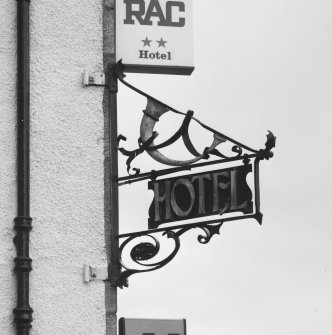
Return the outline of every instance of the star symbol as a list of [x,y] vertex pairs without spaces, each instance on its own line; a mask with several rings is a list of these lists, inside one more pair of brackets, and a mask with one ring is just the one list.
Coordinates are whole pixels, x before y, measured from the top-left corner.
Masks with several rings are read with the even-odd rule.
[[146,40],[140,40],[144,43],[143,47],[146,46],[150,47],[150,42],[151,44],[152,40],[149,40],[147,36],[145,39]]
[[161,46],[165,48],[165,44],[168,42],[166,40],[165,42],[162,38],[158,41],[157,39],[157,43],[160,45],[157,47],[161,47]]

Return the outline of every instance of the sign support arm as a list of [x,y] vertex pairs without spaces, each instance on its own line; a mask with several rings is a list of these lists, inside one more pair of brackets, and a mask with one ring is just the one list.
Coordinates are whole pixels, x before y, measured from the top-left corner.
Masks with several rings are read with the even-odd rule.
[[114,335],[118,333],[116,331],[117,323],[117,287],[115,282],[120,273],[120,265],[118,260],[119,248],[119,243],[117,237],[119,230],[119,187],[117,182],[118,176],[118,163],[117,140],[117,80],[114,72],[115,64],[111,61],[107,68],[106,76],[107,84],[104,95],[105,138],[105,185],[104,189],[105,193],[105,236],[109,269],[109,281],[105,282],[106,288],[105,296],[106,312],[107,330],[106,334]]
[[103,104],[104,120],[104,214],[105,242],[107,257],[107,261],[109,265],[108,274],[109,281],[105,281],[105,301],[106,323],[106,335],[117,335],[117,288],[114,284],[114,279],[118,277],[120,270],[118,258],[119,248],[119,243],[116,237],[119,230],[119,211],[118,188],[116,180],[118,176],[117,128],[117,79],[115,73],[115,17],[116,13],[115,0],[103,0],[103,56],[104,72],[106,75],[106,86],[104,92]]

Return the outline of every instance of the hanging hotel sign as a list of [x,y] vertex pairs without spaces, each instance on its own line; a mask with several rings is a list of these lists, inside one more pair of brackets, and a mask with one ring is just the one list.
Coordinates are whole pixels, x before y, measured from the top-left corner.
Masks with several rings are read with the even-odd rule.
[[[127,171],[129,175],[117,178],[118,185],[121,186],[149,180],[147,187],[153,195],[149,208],[148,226],[146,230],[119,234],[119,262],[123,270],[114,280],[112,284],[121,287],[128,286],[128,278],[134,274],[157,270],[169,263],[179,251],[181,245],[180,239],[187,232],[195,229],[198,233],[197,239],[199,243],[207,244],[213,236],[220,233],[221,226],[227,222],[254,219],[261,225],[263,216],[260,210],[260,161],[272,159],[276,140],[272,132],[268,131],[265,147],[258,149],[252,148],[208,126],[195,117],[193,110],[184,113],[165,104],[126,82],[123,72],[123,64],[117,63],[117,78],[129,88],[147,98],[147,104],[143,113],[137,145],[130,150],[123,145],[127,137],[118,135],[117,148],[126,159]],[[154,130],[157,122],[163,123],[163,118],[166,113],[174,113],[182,117],[182,122],[170,137],[159,141],[158,132]],[[147,153],[154,161],[169,167],[165,169],[142,172],[136,165],[136,157]],[[190,127],[193,122],[209,133],[211,138],[205,144],[192,141]],[[176,159],[166,150],[180,141],[186,151]],[[147,19],[142,15],[141,21],[145,23]],[[134,7],[137,12],[140,7]],[[151,10],[149,15],[156,12]],[[135,3],[145,2],[142,0]]]
[[165,179],[158,180],[149,182],[149,189],[154,190],[154,198],[150,207],[149,229],[155,229],[161,224],[170,222],[214,215],[219,215],[232,212],[241,212],[245,214],[253,214],[252,193],[247,183],[246,178],[249,172],[252,172],[252,165],[248,164],[231,168]]
[[172,74],[190,75],[194,69],[193,60],[193,45],[192,0],[170,1],[172,0],[116,0],[116,57],[117,61],[122,60],[125,72]]

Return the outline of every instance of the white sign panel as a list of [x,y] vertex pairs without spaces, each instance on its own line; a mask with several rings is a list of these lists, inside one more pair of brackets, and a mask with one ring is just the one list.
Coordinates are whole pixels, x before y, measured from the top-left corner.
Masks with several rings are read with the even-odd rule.
[[122,60],[125,67],[125,71],[130,72],[155,73],[178,74],[191,74],[194,68],[193,61],[193,43],[192,0],[183,0],[179,1],[165,0],[116,0],[116,61]]
[[159,319],[141,319],[121,318],[119,321],[119,335],[186,335],[186,320],[184,319],[175,320]]

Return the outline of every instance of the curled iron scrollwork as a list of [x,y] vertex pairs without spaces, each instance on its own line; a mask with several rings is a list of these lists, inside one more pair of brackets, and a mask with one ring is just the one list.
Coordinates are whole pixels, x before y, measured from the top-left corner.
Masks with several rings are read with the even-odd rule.
[[[120,257],[119,261],[121,265],[125,270],[121,273],[117,281],[117,285],[121,288],[128,287],[128,277],[136,273],[140,273],[153,271],[158,269],[164,266],[172,260],[175,256],[179,250],[180,246],[180,241],[178,236],[172,231],[167,231],[161,235],[174,240],[174,247],[170,254],[165,257],[159,261],[149,262],[155,258],[160,252],[160,241],[152,233],[140,234],[134,234],[126,239],[120,246],[119,253]],[[131,242],[142,237],[149,238],[152,240],[152,243],[148,242],[141,242],[131,247],[129,252],[131,260],[141,268],[132,268],[125,264],[124,257],[123,253],[127,245]]]
[[[128,157],[126,162],[128,174],[140,175],[140,169],[130,167],[135,158],[146,151],[152,158],[160,163],[171,166],[180,167],[188,166],[202,160],[208,160],[213,156],[223,159],[245,158],[247,154],[254,154],[263,159],[269,159],[273,155],[271,151],[275,144],[275,138],[273,134],[269,132],[265,149],[257,150],[251,148],[213,129],[194,117],[194,112],[190,110],[186,113],[181,112],[169,106],[128,83],[124,79],[123,66],[120,61],[117,65],[117,75],[119,80],[128,87],[143,96],[147,97],[147,105],[143,115],[140,130],[140,137],[138,140],[138,148],[133,150],[128,150],[120,146],[120,141],[125,141],[126,137],[120,134],[118,138],[118,150],[124,155]],[[154,128],[160,117],[168,112],[172,112],[176,114],[184,116],[182,124],[178,130],[167,140],[162,143],[156,144],[154,142],[158,135]],[[211,145],[200,152],[194,147],[189,135],[189,127],[193,120],[213,135],[213,140]],[[188,152],[194,157],[184,160],[178,160],[167,157],[159,151],[174,143],[181,138]],[[235,155],[227,154],[220,149],[223,143],[227,143],[231,145],[231,151]],[[132,174],[131,170],[135,171]]]
[[[224,221],[219,220],[220,222],[216,224],[203,223],[197,226],[183,226],[179,228],[177,227],[163,231],[128,234],[124,242],[120,244],[119,253],[120,257],[119,262],[124,270],[121,273],[116,282],[117,286],[121,288],[128,287],[128,278],[134,274],[148,272],[162,268],[174,258],[180,249],[180,237],[189,230],[197,228],[202,231],[197,238],[198,242],[202,244],[206,244],[210,242],[211,238],[215,235],[220,233],[220,229]],[[161,252],[161,238],[166,237],[174,241],[173,249],[166,255],[160,255],[163,259],[153,261]],[[126,264],[128,261],[123,260],[126,256],[124,254],[127,245],[130,251],[126,253],[130,256],[132,262],[136,264],[135,268]],[[150,240],[150,242],[135,242],[135,240],[144,238]],[[155,235],[162,235],[159,238]],[[134,242],[133,246],[129,245]],[[120,234],[119,238],[122,238]]]
[[222,221],[220,224],[216,225],[209,225],[201,227],[200,228],[204,231],[205,235],[206,236],[200,235],[199,234],[198,239],[199,243],[204,244],[205,244],[209,243],[212,237],[216,234],[220,234],[220,229],[223,223]]
[[142,260],[142,261],[146,261],[152,258],[157,255],[160,249],[160,245],[159,241],[155,239],[156,244],[154,244],[147,242],[142,242],[134,247],[131,251],[130,255],[132,259],[138,263]]
[[[249,167],[250,160],[254,159],[255,212],[254,213],[250,195],[250,203],[243,202],[242,216],[223,217],[223,214],[228,213],[231,205],[231,199],[225,198],[222,208],[215,211],[212,215],[220,215],[218,219],[184,224],[172,227],[158,228],[160,224],[150,227],[148,231],[119,235],[118,239],[123,241],[119,247],[119,262],[123,270],[117,278],[116,285],[122,288],[128,286],[128,278],[134,274],[152,271],[162,268],[174,258],[180,249],[180,237],[192,229],[198,228],[199,232],[197,239],[200,244],[208,244],[214,235],[220,234],[220,229],[224,222],[246,219],[254,219],[262,224],[262,215],[260,211],[259,172],[259,164],[261,160],[268,160],[273,157],[272,149],[276,143],[276,137],[269,130],[264,149],[256,150],[225,135],[208,126],[196,118],[193,111],[181,112],[156,99],[128,83],[124,80],[123,65],[119,61],[116,71],[118,79],[125,85],[147,99],[147,105],[143,113],[140,129],[140,135],[137,146],[134,150],[128,150],[120,145],[122,141],[126,141],[126,136],[118,135],[117,148],[127,158],[126,163],[129,176],[115,178],[119,186],[149,179],[155,183],[158,177],[208,165],[242,161],[245,167]],[[170,138],[161,143],[155,143],[158,135],[154,128],[160,117],[168,112],[172,112],[184,117],[181,125]],[[189,135],[189,127],[194,121],[212,135],[212,143],[200,151],[196,149]],[[149,172],[141,173],[140,169],[132,167],[133,160],[144,152],[151,156],[155,161],[173,167],[157,171],[153,170]],[[165,156],[160,150],[172,145],[178,140],[182,140],[191,158],[184,160],[177,160]],[[173,242],[172,248],[164,249],[165,239]],[[174,222],[165,219],[164,223]]]

